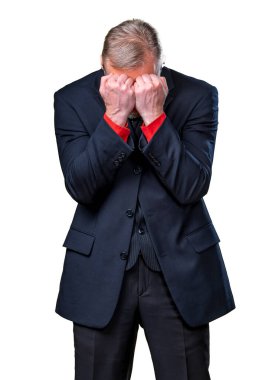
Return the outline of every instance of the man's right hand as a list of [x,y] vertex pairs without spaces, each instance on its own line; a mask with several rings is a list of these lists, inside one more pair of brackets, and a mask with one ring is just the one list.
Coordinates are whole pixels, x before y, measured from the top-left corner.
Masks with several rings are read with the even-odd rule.
[[111,73],[102,77],[99,91],[104,101],[106,108],[106,113],[109,118],[115,123],[119,125],[124,126],[127,121],[128,116],[134,108],[135,104],[135,94],[133,84],[134,80],[125,74],[119,74],[121,75]]

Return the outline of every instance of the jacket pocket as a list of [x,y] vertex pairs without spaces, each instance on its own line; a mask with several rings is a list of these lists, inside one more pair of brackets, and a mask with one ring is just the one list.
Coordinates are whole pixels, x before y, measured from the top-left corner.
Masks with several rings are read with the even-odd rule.
[[68,248],[72,250],[85,255],[89,255],[91,252],[94,244],[95,236],[79,231],[72,227],[70,227],[65,239],[63,246]]
[[197,253],[200,253],[204,251],[208,248],[220,242],[220,239],[216,231],[212,222],[208,224],[191,233],[186,236],[188,240],[191,244],[194,249]]

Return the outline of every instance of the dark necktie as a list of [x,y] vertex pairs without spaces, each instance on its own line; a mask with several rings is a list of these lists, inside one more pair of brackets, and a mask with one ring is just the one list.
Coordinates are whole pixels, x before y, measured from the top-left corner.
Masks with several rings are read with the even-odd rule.
[[128,118],[128,124],[131,131],[131,135],[132,135],[136,148],[138,146],[138,142],[142,132],[140,126],[142,123],[142,119],[139,115],[139,117],[133,118]]

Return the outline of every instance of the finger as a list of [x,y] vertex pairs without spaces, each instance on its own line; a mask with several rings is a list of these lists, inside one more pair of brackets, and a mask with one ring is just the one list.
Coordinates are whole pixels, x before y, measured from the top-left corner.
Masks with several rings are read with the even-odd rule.
[[161,83],[165,94],[167,97],[167,95],[169,91],[168,86],[166,80],[166,78],[164,77],[160,77]]
[[152,81],[151,76],[148,74],[143,74],[142,77],[143,81],[147,83],[151,83]]
[[114,82],[116,82],[118,79],[119,75],[117,74],[112,73],[112,75],[109,79],[113,81]]
[[154,74],[150,74],[151,81],[152,81],[155,86],[159,85],[161,82],[160,77],[158,77],[158,76]]
[[162,76],[161,75],[160,79],[167,88],[168,88],[166,78]]
[[144,88],[143,87],[144,82],[142,80],[141,84],[139,81],[139,84],[136,80],[133,85],[134,90],[135,92],[139,90],[140,88]]
[[120,85],[124,84],[128,77],[127,75],[123,73],[124,74],[120,74],[117,79],[117,83]]
[[110,74],[102,76],[101,79],[101,84],[105,85],[106,82],[111,78],[112,74],[111,72]]
[[151,79],[152,80],[156,79],[159,80],[160,78],[158,75],[154,74],[149,74]]
[[139,85],[143,85],[144,83],[143,77],[142,76],[138,76],[136,79],[136,83]]
[[118,78],[118,75],[116,74],[112,74],[112,75],[106,83],[108,83],[106,84],[112,87],[116,86]]
[[114,74],[112,73],[108,73],[110,74],[103,75],[101,78],[101,80],[105,80],[112,76]]
[[134,81],[134,79],[130,77],[129,76],[125,82],[125,84],[127,87],[131,87],[133,85]]

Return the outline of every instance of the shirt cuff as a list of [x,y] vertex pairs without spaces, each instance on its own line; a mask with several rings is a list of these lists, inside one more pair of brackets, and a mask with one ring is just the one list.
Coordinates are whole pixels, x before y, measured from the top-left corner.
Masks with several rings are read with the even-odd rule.
[[105,113],[103,117],[104,119],[111,128],[127,143],[128,138],[131,132],[129,128],[128,127],[128,122],[126,122],[124,126],[121,126],[113,122]]
[[164,111],[163,113],[152,122],[146,126],[144,123],[144,121],[141,127],[142,131],[144,134],[148,142],[150,141],[156,132],[163,123],[166,118],[166,115]]

